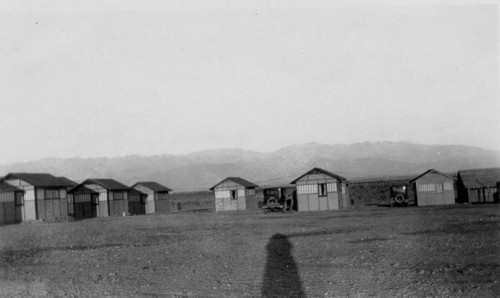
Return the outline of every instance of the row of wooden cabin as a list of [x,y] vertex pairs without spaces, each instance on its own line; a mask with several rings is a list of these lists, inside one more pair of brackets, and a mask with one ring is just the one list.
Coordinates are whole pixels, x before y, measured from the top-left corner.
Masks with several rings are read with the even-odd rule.
[[79,219],[95,217],[120,216],[127,214],[142,214],[166,212],[171,211],[167,196],[171,189],[155,182],[139,182],[130,187],[111,179],[88,179],[79,184],[66,178],[44,173],[10,173],[0,180],[0,225],[32,220],[52,220],[63,219],[69,216]]
[[[457,203],[479,203],[498,202],[498,191],[500,187],[500,168],[490,168],[488,169],[464,170],[458,171],[457,178],[434,169],[429,170],[409,181],[413,189],[415,205],[422,206],[451,205]],[[352,206],[349,188],[351,184],[346,178],[320,168],[314,168],[286,185],[269,187],[269,189],[277,189],[281,192],[290,192],[290,188],[296,192],[296,211],[314,211],[343,209]],[[211,188],[215,195],[215,211],[254,209],[247,206],[254,206],[257,200],[255,189],[260,186],[239,177],[228,177]],[[267,188],[263,187],[264,194]]]
[[[170,212],[172,207],[168,195],[171,189],[155,182],[138,182],[131,187],[125,185],[112,179],[88,179],[79,184],[64,177],[57,177],[50,174],[34,173],[11,173],[0,179],[0,225],[30,220],[52,220],[70,216],[79,219],[95,217],[120,216],[127,214],[149,214]],[[419,206],[448,205],[457,203],[479,203],[498,202],[498,191],[500,187],[500,168],[468,170],[459,171],[456,178],[433,169],[428,170],[410,181],[415,197],[415,203]],[[260,188],[264,191],[271,189],[276,190],[286,196],[293,195],[295,199],[295,210],[303,211],[338,210],[352,206],[349,189],[351,184],[346,178],[320,168],[313,168],[287,185]],[[256,190],[259,186],[240,177],[228,177],[210,188],[214,195],[215,211],[259,209],[262,202],[257,196]]]

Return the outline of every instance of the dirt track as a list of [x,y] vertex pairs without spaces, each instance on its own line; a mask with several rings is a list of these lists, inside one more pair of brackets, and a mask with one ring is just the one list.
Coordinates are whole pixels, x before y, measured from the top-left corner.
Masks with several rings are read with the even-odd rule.
[[0,296],[28,297],[107,296],[114,297],[135,296],[152,297],[243,297],[265,297],[400,296],[460,296],[491,297],[500,295],[500,209],[498,205],[423,208],[373,208],[332,212],[280,214],[263,214],[259,212],[217,213],[197,213],[94,219],[77,222],[48,224],[42,223],[0,227]]

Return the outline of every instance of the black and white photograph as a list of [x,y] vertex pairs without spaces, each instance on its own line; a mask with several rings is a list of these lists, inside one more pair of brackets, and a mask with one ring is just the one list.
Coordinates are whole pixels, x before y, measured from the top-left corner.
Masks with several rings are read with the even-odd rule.
[[101,0],[0,0],[0,297],[500,297],[500,3],[496,0],[310,0]]

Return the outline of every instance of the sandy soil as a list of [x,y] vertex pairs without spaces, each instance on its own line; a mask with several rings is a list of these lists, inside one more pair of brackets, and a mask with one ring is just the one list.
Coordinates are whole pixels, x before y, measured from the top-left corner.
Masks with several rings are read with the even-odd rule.
[[500,295],[500,205],[474,206],[387,208],[378,207],[330,212],[264,214],[260,212],[194,213],[93,219],[66,223],[35,223],[0,227],[0,297],[293,297],[375,296],[380,297],[446,296],[453,297],[491,297]]

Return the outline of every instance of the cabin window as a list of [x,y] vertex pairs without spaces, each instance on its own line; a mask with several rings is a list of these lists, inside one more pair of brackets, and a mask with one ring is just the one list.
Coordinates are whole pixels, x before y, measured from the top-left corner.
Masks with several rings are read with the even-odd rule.
[[237,190],[231,190],[230,192],[231,198],[232,200],[236,200],[238,198],[238,194]]
[[255,195],[255,189],[248,189],[247,191],[247,195],[251,196]]
[[117,192],[115,193],[114,194],[113,199],[116,200],[124,200],[124,193],[122,192]]
[[44,195],[44,199],[48,200],[51,199],[60,199],[60,193],[58,189],[54,190],[46,189]]
[[330,192],[337,192],[337,184],[335,183],[328,183],[327,186],[327,191]]
[[323,184],[318,184],[318,193],[320,197],[324,197],[327,196],[327,184],[325,183],[321,183]]
[[158,193],[157,198],[157,200],[167,200],[167,193]]
[[99,205],[99,196],[92,196],[91,200],[91,204],[94,205]]
[[438,193],[442,193],[443,191],[443,184],[436,184],[435,187],[435,191]]
[[450,182],[445,182],[443,185],[443,189],[446,190],[453,190],[453,184]]
[[15,206],[23,206],[24,204],[24,198],[22,194],[23,193],[16,193],[15,196]]
[[418,191],[423,192],[435,191],[435,184],[418,184]]
[[309,185],[298,185],[297,188],[297,194],[313,194],[318,193],[318,189],[319,191],[317,184],[311,184]]

